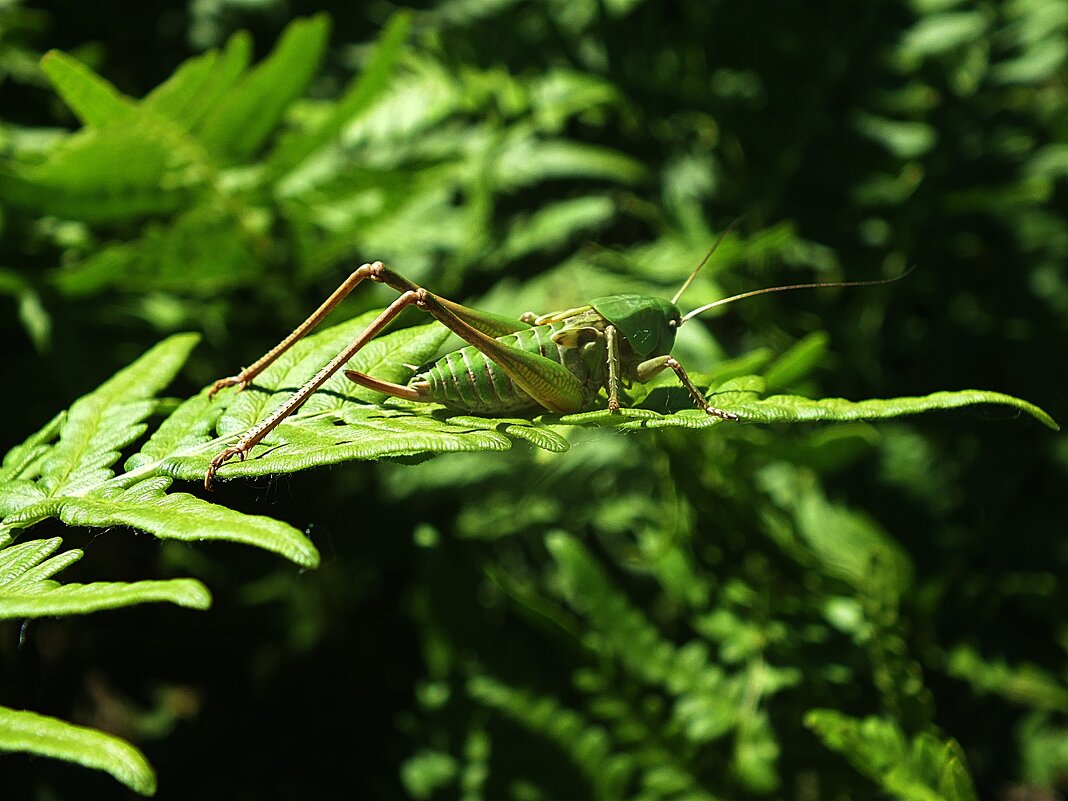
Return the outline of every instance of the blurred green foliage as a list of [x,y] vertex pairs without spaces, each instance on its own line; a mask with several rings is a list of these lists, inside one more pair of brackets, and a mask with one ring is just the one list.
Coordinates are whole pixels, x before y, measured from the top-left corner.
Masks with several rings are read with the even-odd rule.
[[[775,282],[878,278],[920,268],[894,287],[755,299],[683,330],[676,353],[713,385],[760,373],[773,393],[884,398],[978,385],[1024,397],[1067,419],[1058,365],[1068,363],[1068,217],[1065,213],[1068,2],[1053,0],[778,5],[628,0],[442,0],[405,11],[386,3],[334,4],[327,15],[294,3],[195,0],[140,7],[0,4],[0,303],[5,304],[6,444],[15,444],[174,331],[203,334],[175,394],[188,394],[272,346],[359,262],[380,257],[439,293],[506,313],[569,307],[597,295],[633,290],[670,297],[730,219],[745,218],[683,300],[686,307]],[[321,781],[360,796],[426,798],[1008,798],[1067,789],[1065,484],[1068,439],[1006,413],[956,411],[908,422],[635,431],[575,429],[566,453],[527,448],[355,464],[250,485],[225,484],[226,504],[306,530],[324,556],[319,570],[299,574],[250,549],[156,541],[120,530],[56,530],[74,549],[20,554],[14,581],[71,564],[65,579],[165,580],[192,574],[213,589],[216,608],[206,615],[166,606],[0,627],[0,704],[107,731],[137,743],[157,768],[160,797],[302,797]],[[76,768],[4,755],[4,791],[15,797],[113,797],[113,784]],[[136,453],[143,420],[174,410],[154,395],[170,376],[159,374],[123,413],[121,441],[93,440],[94,453]],[[338,316],[355,316],[389,297],[371,290],[351,297]],[[645,404],[673,403],[668,387],[654,387]],[[92,766],[93,744],[73,748]]]

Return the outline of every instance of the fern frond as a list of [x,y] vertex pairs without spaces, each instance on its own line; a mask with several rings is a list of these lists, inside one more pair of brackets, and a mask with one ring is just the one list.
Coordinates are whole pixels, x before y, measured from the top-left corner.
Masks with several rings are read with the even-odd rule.
[[1038,710],[1051,712],[1068,713],[1068,688],[1056,675],[1035,665],[1026,663],[1011,665],[1003,660],[988,660],[971,647],[958,646],[948,655],[946,671],[949,675],[969,683],[977,695],[996,694],[1022,705]]
[[12,204],[32,211],[92,222],[126,220],[174,212],[187,205],[204,177],[198,170],[190,170],[184,153],[176,149],[154,120],[139,117],[127,124],[84,129],[68,137],[45,162],[0,173],[0,197]]
[[277,125],[291,101],[301,94],[317,70],[326,44],[330,25],[327,15],[319,14],[310,18],[296,20],[287,27],[272,53],[225,93],[199,128],[198,139],[210,152],[223,160],[239,160],[249,157],[257,151]]
[[923,733],[909,740],[893,720],[878,717],[852,718],[833,710],[811,710],[804,721],[828,747],[843,754],[855,768],[875,782],[885,791],[902,801],[978,801],[959,746],[953,740],[943,741],[928,733]]
[[478,675],[467,682],[467,690],[472,699],[514,720],[533,734],[542,736],[555,744],[582,773],[590,784],[593,798],[608,799],[640,798],[650,800],[684,798],[696,801],[716,801],[716,797],[704,789],[698,779],[670,748],[646,737],[628,752],[619,746],[604,727],[591,721],[579,712],[563,705],[557,699],[512,687],[490,676]]
[[[1024,400],[998,392],[979,390],[943,391],[924,396],[854,401],[837,398],[811,399],[798,396],[777,395],[761,398],[767,382],[761,376],[751,375],[731,379],[706,396],[712,405],[737,415],[740,423],[770,423],[873,420],[894,418],[942,410],[949,410],[978,405],[1007,406],[1026,413],[1050,429],[1059,431],[1059,425],[1042,409]],[[563,416],[558,421],[569,425],[592,424],[613,426],[625,429],[656,428],[706,428],[724,424],[722,419],[705,414],[697,409],[686,409],[670,414],[659,413],[650,409],[621,409],[618,415],[605,411],[595,411]]]
[[75,494],[86,487],[102,483],[114,475],[110,467],[117,459],[120,451],[141,436],[146,430],[143,420],[153,412],[154,404],[150,399],[172,380],[199,339],[196,335],[185,334],[173,337],[154,347],[132,365],[120,371],[94,391],[73,404],[59,433],[59,439],[43,464],[38,486],[48,498],[64,494]]
[[184,62],[170,78],[147,95],[142,102],[143,108],[165,116],[184,131],[193,131],[215,107],[223,95],[231,89],[244,73],[250,62],[252,48],[251,38],[246,31],[240,31],[232,35],[221,52],[212,51]]
[[135,792],[147,796],[154,795],[156,788],[156,775],[142,753],[124,740],[96,730],[76,725],[48,716],[0,706],[0,751],[26,753],[59,759],[106,772]]
[[169,579],[169,580],[126,582],[94,582],[90,584],[72,584],[51,586],[42,581],[21,591],[9,591],[6,587],[0,586],[0,619],[18,619],[35,617],[79,615],[151,602],[167,602],[184,607],[203,610],[211,606],[211,596],[202,583],[193,579]]
[[374,104],[382,95],[396,68],[411,26],[411,14],[402,11],[394,14],[379,37],[373,56],[340,99],[335,103],[328,118],[310,130],[292,134],[284,138],[269,159],[269,164],[275,175],[282,175],[297,166],[310,155],[332,142],[345,126],[349,125]]
[[120,92],[109,82],[72,57],[60,51],[52,50],[41,59],[41,68],[58,93],[84,124],[98,126],[130,120],[135,112],[135,103]]
[[706,742],[720,737],[737,724],[743,686],[736,676],[728,676],[721,666],[712,662],[706,646],[698,639],[678,648],[666,639],[646,617],[613,584],[588,551],[573,537],[558,533],[547,538],[546,544],[560,571],[559,579],[564,596],[589,622],[609,652],[633,675],[652,685],[659,686],[675,697],[673,713],[676,722],[693,742]]
[[898,543],[869,518],[845,507],[830,502],[823,493],[814,475],[806,471],[778,462],[760,471],[756,482],[768,492],[775,504],[788,511],[793,518],[802,548],[810,563],[813,558],[824,573],[846,582],[856,589],[872,594],[893,605],[910,584],[912,575],[911,562]]
[[175,579],[158,581],[120,582],[101,582],[61,585],[49,579],[54,575],[80,559],[83,551],[75,549],[51,556],[61,545],[61,538],[25,542],[0,551],[0,619],[13,619],[85,614],[106,609],[112,609],[150,602],[168,602],[191,608],[205,609],[210,606],[211,596],[201,582],[191,579]]
[[587,720],[576,711],[562,707],[555,699],[516,689],[488,676],[483,675],[472,678],[467,685],[467,691],[473,699],[516,720],[529,730],[547,737],[556,744],[581,771],[594,789],[594,797],[600,799],[619,799],[624,797],[624,789],[638,767],[629,755],[616,751],[610,736],[602,727]]
[[[0,483],[0,544],[10,542],[14,532],[54,516],[70,525],[97,527],[121,525],[142,529],[159,537],[189,541],[216,539],[250,544],[278,553],[306,567],[318,564],[318,552],[301,532],[282,522],[267,517],[243,514],[184,493],[167,493],[172,481],[163,466],[192,452],[203,451],[209,429],[223,408],[210,404],[202,394],[178,407],[131,460],[129,470],[116,477],[114,467],[122,452],[147,432],[146,418],[157,409],[156,394],[173,379],[198,339],[195,335],[176,335],[149,350],[146,354],[92,392],[8,454],[3,468],[8,480]],[[203,604],[186,584],[156,588],[151,591],[188,606]],[[112,588],[108,597],[115,598],[148,590],[132,585],[131,589]],[[93,603],[109,604],[102,596]]]

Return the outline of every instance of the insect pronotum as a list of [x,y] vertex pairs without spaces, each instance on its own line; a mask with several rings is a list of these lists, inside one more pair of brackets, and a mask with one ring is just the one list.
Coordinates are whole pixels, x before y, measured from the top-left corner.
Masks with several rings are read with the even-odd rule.
[[891,283],[899,278],[866,281],[795,284],[758,289],[709,303],[683,315],[676,303],[731,228],[726,229],[670,302],[656,297],[628,294],[596,298],[585,305],[541,315],[526,313],[516,319],[475,309],[447,300],[411,282],[378,261],[361,265],[292,333],[240,374],[215,381],[208,396],[236,384],[239,392],[275,360],[322,321],[358,284],[367,279],[393,287],[401,295],[346,347],[286,401],[212,460],[204,478],[208,490],[221,466],[235,456],[244,460],[253,447],[295,410],[409,305],[424,310],[469,344],[416,371],[406,385],[395,384],[346,368],[348,379],[379,392],[412,401],[442,404],[451,409],[486,416],[512,416],[544,411],[566,414],[589,408],[604,388],[609,411],[618,411],[623,382],[646,383],[666,368],[672,370],[700,408],[710,415],[732,421],[738,416],[711,406],[671,352],[679,325],[708,310],[756,295],[800,289],[869,286]]

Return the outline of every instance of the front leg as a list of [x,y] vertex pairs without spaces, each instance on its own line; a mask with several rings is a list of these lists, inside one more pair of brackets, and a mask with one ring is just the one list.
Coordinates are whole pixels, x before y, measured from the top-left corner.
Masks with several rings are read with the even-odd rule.
[[646,383],[658,374],[665,368],[670,368],[675,372],[681,383],[689,392],[699,407],[709,415],[727,420],[735,420],[739,419],[737,415],[712,406],[706,401],[703,394],[692,381],[680,363],[672,355],[666,355],[653,358],[639,364],[636,369],[636,380],[640,383]]

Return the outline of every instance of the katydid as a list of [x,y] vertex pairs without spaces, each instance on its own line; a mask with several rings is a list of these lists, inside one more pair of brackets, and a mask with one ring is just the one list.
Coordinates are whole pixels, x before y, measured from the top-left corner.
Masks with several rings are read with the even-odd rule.
[[515,319],[467,307],[436,295],[411,282],[378,261],[358,267],[319,308],[267,354],[235,376],[215,381],[208,397],[226,387],[237,386],[239,392],[290,347],[308,333],[364,279],[386,284],[401,293],[364,331],[285,402],[212,459],[204,480],[209,491],[220,467],[234,456],[244,460],[253,447],[295,410],[409,305],[427,312],[469,344],[416,371],[406,385],[394,384],[347,368],[344,375],[354,382],[385,394],[412,401],[441,404],[451,409],[486,416],[514,416],[547,411],[568,415],[591,407],[602,389],[606,390],[608,410],[618,413],[622,386],[629,382],[646,383],[666,368],[671,370],[705,413],[730,421],[738,416],[710,405],[671,352],[679,326],[709,309],[761,294],[807,288],[869,286],[889,283],[898,279],[798,284],[763,288],[712,302],[682,315],[676,303],[730,229],[728,228],[671,300],[628,293],[594,299],[586,305],[541,315],[526,313]]

